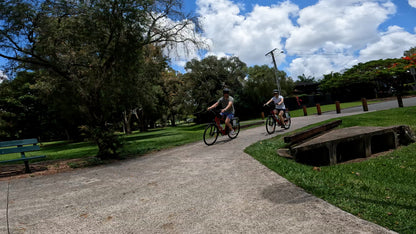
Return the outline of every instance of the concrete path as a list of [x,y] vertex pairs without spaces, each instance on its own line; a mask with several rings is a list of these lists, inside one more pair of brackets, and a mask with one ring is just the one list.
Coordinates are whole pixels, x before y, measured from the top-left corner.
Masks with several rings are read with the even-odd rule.
[[[311,195],[265,167],[248,155],[243,152],[246,147],[258,141],[275,136],[266,134],[264,126],[242,131],[237,139],[230,141],[227,136],[220,138],[214,146],[205,146],[203,141],[104,166],[76,170],[65,173],[0,182],[0,233],[39,233],[392,233],[382,227],[360,219],[333,206]],[[294,118],[291,130],[328,119],[357,113],[327,114],[320,116],[313,116]],[[277,134],[285,132],[281,130]]]

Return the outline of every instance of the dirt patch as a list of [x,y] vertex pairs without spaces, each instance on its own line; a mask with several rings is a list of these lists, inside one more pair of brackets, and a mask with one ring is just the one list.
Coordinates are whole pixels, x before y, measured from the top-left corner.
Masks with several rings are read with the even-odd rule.
[[69,165],[75,165],[75,167],[83,167],[83,165],[87,165],[87,159],[71,159],[69,160],[59,160],[38,162],[29,164],[32,173],[25,173],[25,168],[24,163],[15,164],[9,165],[0,165],[0,181],[4,181],[4,180],[24,178],[37,176],[54,174],[62,172],[71,171],[75,169]]

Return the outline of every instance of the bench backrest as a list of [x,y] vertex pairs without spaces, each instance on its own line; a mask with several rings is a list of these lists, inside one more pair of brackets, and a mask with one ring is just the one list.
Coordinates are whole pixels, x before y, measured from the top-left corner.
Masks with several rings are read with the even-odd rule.
[[[39,145],[36,145],[38,142],[36,138],[31,139],[17,140],[0,142],[0,155],[4,154],[19,153],[24,152],[35,151],[40,150],[40,149]],[[10,147],[12,146],[18,146],[15,148],[4,148],[6,147]]]

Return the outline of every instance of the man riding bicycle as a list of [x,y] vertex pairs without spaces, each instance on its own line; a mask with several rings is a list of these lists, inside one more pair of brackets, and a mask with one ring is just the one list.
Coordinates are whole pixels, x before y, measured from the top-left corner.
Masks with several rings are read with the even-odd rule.
[[229,128],[231,132],[229,133],[232,135],[236,134],[235,133],[230,122],[233,119],[235,111],[233,104],[234,102],[234,98],[229,95],[230,91],[228,88],[224,88],[223,91],[223,97],[220,98],[216,103],[206,109],[210,110],[216,108],[220,103],[221,105],[221,115],[226,117],[225,121],[225,125]]
[[278,90],[274,88],[273,92],[274,96],[266,103],[263,105],[265,106],[269,104],[273,101],[275,104],[275,108],[273,111],[276,116],[278,113],[278,116],[282,124],[282,128],[284,128],[283,123],[284,123],[284,119],[285,107],[284,100],[283,96],[280,95]]

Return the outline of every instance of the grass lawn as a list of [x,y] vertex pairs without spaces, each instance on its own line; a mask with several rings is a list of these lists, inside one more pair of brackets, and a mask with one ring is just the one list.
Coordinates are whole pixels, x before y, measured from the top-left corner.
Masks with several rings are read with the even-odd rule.
[[[416,143],[403,147],[384,155],[361,162],[321,167],[319,171],[312,168],[314,167],[296,163],[292,160],[284,158],[278,156],[276,150],[285,146],[282,135],[277,137],[259,142],[247,148],[246,152],[271,169],[308,192],[327,201],[340,208],[359,217],[401,233],[415,233],[416,227]],[[341,128],[353,126],[374,126],[409,125],[416,133],[416,106],[385,111],[381,111],[340,118],[343,122]]]
[[[201,140],[204,129],[206,125],[185,125],[187,126],[169,127],[156,129],[152,129],[147,132],[134,132],[131,135],[121,136],[121,139],[123,146],[120,152],[120,156],[127,157],[133,155],[141,155],[150,152],[173,147]],[[91,142],[79,142],[75,143],[66,141],[44,142],[42,143],[40,151],[26,153],[26,156],[37,155],[45,155],[48,157],[44,160],[71,159],[80,158],[89,158],[95,156],[98,151],[98,147]],[[2,156],[2,160],[12,159],[20,157],[20,154],[11,154]],[[34,162],[39,161],[43,161],[43,159],[38,160],[31,160]]]

